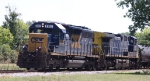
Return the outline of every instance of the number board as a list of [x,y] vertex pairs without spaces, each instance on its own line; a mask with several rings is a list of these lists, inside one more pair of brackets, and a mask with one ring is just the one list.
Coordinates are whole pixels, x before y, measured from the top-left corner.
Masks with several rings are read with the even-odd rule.
[[46,28],[53,28],[53,25],[46,24],[44,25],[40,24],[36,24],[35,27],[38,28],[43,28],[41,27]]
[[36,24],[35,27],[37,28],[41,28],[43,26],[40,24]]
[[53,25],[44,25],[45,28],[53,28]]

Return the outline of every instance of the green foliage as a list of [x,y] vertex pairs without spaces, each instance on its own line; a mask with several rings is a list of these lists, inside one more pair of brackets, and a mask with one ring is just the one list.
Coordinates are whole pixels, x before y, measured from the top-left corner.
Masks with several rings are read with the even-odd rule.
[[3,22],[3,26],[2,27],[9,29],[11,33],[12,33],[14,37],[16,36],[17,28],[18,27],[17,24],[18,20],[18,16],[22,15],[21,14],[16,12],[15,10],[17,9],[12,10],[10,6],[6,6],[6,8],[8,11],[8,15],[5,15],[5,20],[7,21]]
[[4,61],[5,62],[9,60],[10,60],[11,63],[15,63],[17,59],[18,52],[16,50],[12,50],[8,44],[4,44],[0,46],[0,61]]
[[[0,70],[2,73],[2,70],[21,70],[25,71],[27,69],[21,68],[20,69],[18,65],[17,67],[17,65],[13,63],[14,64],[7,63],[9,64],[6,63],[4,64],[0,64]],[[3,78],[2,81],[4,81]],[[11,79],[11,81],[12,81],[12,80]]]
[[0,59],[4,59],[2,60],[7,61],[9,58],[11,51],[11,49],[9,45],[7,44],[3,44],[0,48],[0,55],[2,58]]
[[3,23],[2,27],[0,27],[0,61],[2,61],[3,59],[4,62],[9,61],[12,63],[16,62],[17,58],[18,52],[20,49],[21,44],[22,40],[26,39],[25,40],[25,44],[27,41],[29,32],[28,29],[29,28],[28,24],[24,23],[24,21],[20,19],[19,18],[19,17],[21,14],[17,12],[16,13],[16,9],[12,9],[10,6],[6,6],[7,11],[8,9],[8,14],[5,15],[5,21]]
[[9,29],[4,28],[0,27],[0,42],[1,44],[12,43],[13,39],[13,35],[10,33]]
[[10,57],[9,55],[10,61],[11,63],[15,63],[17,61],[17,57],[18,53],[16,50],[11,50]]
[[15,45],[18,47],[17,50],[20,50],[20,45],[22,40],[27,39],[25,38],[29,33],[28,28],[29,28],[27,24],[25,24],[22,20],[18,20],[18,25],[17,32],[16,36],[14,40],[15,40]]
[[137,32],[135,36],[137,37],[138,41],[139,44],[147,46],[150,46],[150,28],[145,28],[145,29],[138,33]]
[[[124,9],[125,6],[128,10],[126,14],[123,16],[126,17],[131,18],[132,22],[133,20],[133,25],[130,25],[129,27],[130,33],[131,35],[135,35],[136,31],[139,29],[143,30],[145,27],[150,25],[150,21],[149,23],[150,19],[150,0],[119,0],[119,2],[117,4],[118,7],[122,7]],[[116,1],[118,0],[114,0]]]
[[6,9],[8,9],[9,12],[8,15],[5,15],[5,22],[3,23],[3,27],[9,29],[12,34],[14,37],[13,43],[11,43],[11,48],[13,49],[17,49],[18,51],[19,47],[19,46],[21,42],[22,39],[23,41],[24,36],[28,35],[28,25],[22,21],[22,20],[18,18],[21,14],[16,12],[16,9],[12,10],[10,6],[7,6]]
[[32,21],[28,21],[25,23],[29,26],[30,26],[37,21],[33,20]]

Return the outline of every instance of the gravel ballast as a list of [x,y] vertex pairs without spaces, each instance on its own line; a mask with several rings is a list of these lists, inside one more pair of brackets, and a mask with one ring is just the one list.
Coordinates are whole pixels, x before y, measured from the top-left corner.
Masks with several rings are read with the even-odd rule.
[[5,77],[3,76],[8,77],[24,77],[37,76],[49,76],[53,74],[54,75],[60,75],[64,74],[62,75],[67,74],[65,75],[70,74],[68,75],[73,74],[102,74],[111,73],[118,72],[116,73],[121,72],[142,72],[142,70],[121,70],[117,71],[85,71],[71,72],[29,72],[15,73],[0,73],[0,77]]

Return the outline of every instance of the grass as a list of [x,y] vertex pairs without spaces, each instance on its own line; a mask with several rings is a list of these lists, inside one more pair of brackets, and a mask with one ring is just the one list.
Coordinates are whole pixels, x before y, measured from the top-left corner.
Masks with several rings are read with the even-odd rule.
[[22,70],[24,69],[20,68],[15,64],[0,64],[0,70]]
[[5,76],[1,77],[0,81],[150,81],[150,73],[145,73],[141,71],[142,72],[119,72],[107,74],[69,74],[71,75],[67,74],[63,74],[57,75],[53,74],[48,76],[36,76],[32,77],[34,76],[30,77],[11,77]]
[[[36,76],[32,77],[34,76],[30,77],[10,77],[6,76],[0,77],[0,81],[150,81],[150,72],[146,73],[144,71],[138,72],[125,72],[121,71],[123,72],[119,72],[108,74],[66,74],[54,75],[54,74],[47,76]],[[17,66],[15,65],[17,64],[0,64],[0,70],[23,70]]]
[[66,75],[62,74],[64,75],[59,75],[43,76],[27,77],[10,77],[12,78],[8,77],[2,77],[0,80],[1,81],[150,81],[150,76],[148,75],[143,75],[127,74],[80,74],[76,75],[78,74],[68,75]]

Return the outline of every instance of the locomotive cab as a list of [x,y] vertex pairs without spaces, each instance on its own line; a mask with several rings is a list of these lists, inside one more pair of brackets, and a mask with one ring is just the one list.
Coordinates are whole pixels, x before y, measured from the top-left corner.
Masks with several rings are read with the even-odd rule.
[[[48,38],[44,40],[45,44],[44,48],[48,50],[46,51],[45,49],[45,52],[54,52],[54,48],[57,47],[59,47],[60,43],[62,43],[63,42],[66,31],[64,27],[60,24],[54,23],[39,22],[38,22],[34,24],[29,28],[30,35],[28,36],[30,37],[32,33],[37,33],[32,36],[33,38],[33,36],[38,37],[39,35],[39,38],[37,38],[33,41],[35,41],[39,40],[40,36],[43,37],[40,35],[46,35],[47,37]],[[30,41],[29,42],[29,47],[30,45],[31,47]],[[43,39],[42,37],[41,39]],[[29,48],[30,51],[30,47]]]
[[[49,64],[49,62],[45,63],[45,60],[48,59],[51,52],[54,52],[55,48],[58,48],[60,44],[64,39],[64,38],[66,31],[64,27],[60,24],[55,23],[43,22],[36,22],[30,26],[29,29],[29,38],[28,45],[24,45],[23,48],[22,53],[19,55],[17,65],[22,68],[44,68],[48,66]],[[59,40],[61,39],[62,41]]]
[[104,37],[103,36],[102,43],[102,48],[105,54],[110,55],[110,50],[111,52],[110,48],[111,49],[110,45],[111,39],[112,39],[116,36],[114,34],[106,32],[103,32],[107,35]]

